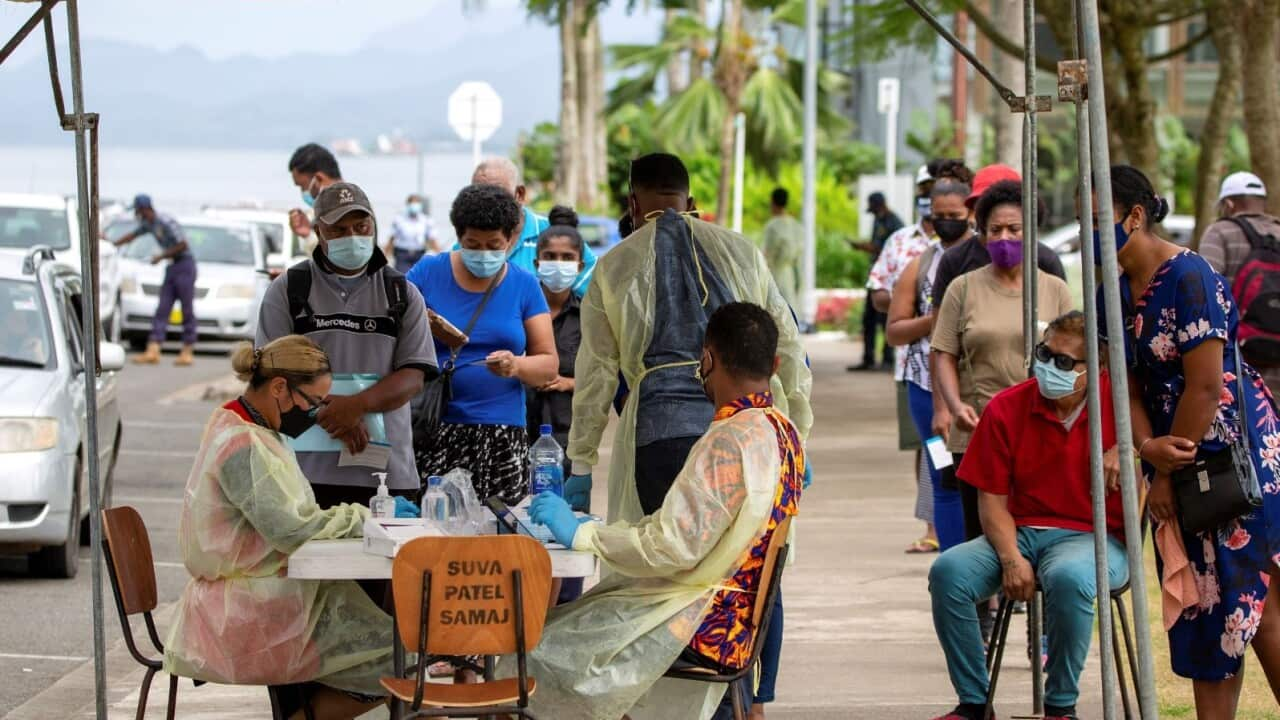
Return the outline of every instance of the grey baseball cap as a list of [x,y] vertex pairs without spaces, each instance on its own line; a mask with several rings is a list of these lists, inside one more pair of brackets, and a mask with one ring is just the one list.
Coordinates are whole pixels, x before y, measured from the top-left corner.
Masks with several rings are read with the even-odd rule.
[[315,217],[328,225],[334,224],[351,212],[362,211],[373,217],[374,213],[370,202],[363,190],[353,183],[339,182],[325,188],[316,199],[314,207]]

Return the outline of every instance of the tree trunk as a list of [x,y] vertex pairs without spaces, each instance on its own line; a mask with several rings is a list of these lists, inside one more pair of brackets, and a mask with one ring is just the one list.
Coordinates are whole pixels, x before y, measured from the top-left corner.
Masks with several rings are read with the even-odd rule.
[[[689,70],[689,85],[705,77],[705,64],[710,58],[710,53],[704,41],[700,39],[693,41],[690,49]],[[701,26],[706,27],[708,22],[707,0],[692,0],[694,13]]]
[[1219,58],[1218,73],[1213,96],[1200,139],[1200,149],[1195,182],[1194,196],[1196,221],[1191,246],[1193,250],[1198,250],[1200,239],[1204,231],[1214,219],[1218,188],[1218,180],[1222,175],[1225,150],[1230,127],[1235,116],[1241,88],[1241,62],[1240,39],[1232,18],[1233,0],[1207,0],[1206,5],[1206,22],[1212,33],[1212,39]]
[[589,171],[592,181],[588,189],[588,201],[584,207],[593,211],[604,209],[606,203],[608,179],[607,124],[605,115],[606,99],[605,68],[605,53],[601,33],[599,14],[598,10],[593,12],[586,38],[591,59],[589,83],[583,91],[591,95],[592,105],[595,116],[595,124],[588,141],[593,143],[593,161]]
[[1280,144],[1277,129],[1280,125],[1280,74],[1277,67],[1277,21],[1280,16],[1280,0],[1247,0],[1238,3],[1242,25],[1242,56],[1249,59],[1243,68],[1243,104],[1244,126],[1249,142],[1252,171],[1259,176],[1271,191],[1267,200],[1268,211],[1276,215],[1280,211],[1280,162]]
[[[686,71],[689,64],[688,52],[681,52],[674,55],[667,64],[665,72],[667,94],[668,98],[682,93],[688,86]],[[673,20],[678,16],[677,10],[669,9],[664,10],[664,28],[668,28]]]
[[1121,75],[1125,82],[1126,93],[1122,96],[1112,92],[1108,86],[1108,116],[1116,121],[1116,132],[1124,146],[1129,163],[1140,170],[1159,186],[1159,151],[1155,128],[1156,108],[1149,81],[1146,54],[1143,44],[1147,30],[1146,26],[1115,18],[1111,23]]
[[[997,93],[991,92],[992,127],[995,133],[995,157],[997,162],[1021,169],[1023,160],[1023,116],[1013,114],[1008,106]],[[1019,45],[1023,45],[1023,0],[992,0],[992,17],[1008,38]],[[1025,82],[1024,73],[1024,62],[1004,52],[995,51],[995,75],[1008,87],[1013,88],[1019,95]]]
[[557,171],[555,198],[558,202],[573,204],[576,200],[581,186],[582,160],[579,123],[578,38],[576,15],[574,11],[575,0],[561,0],[559,29],[560,33],[561,65],[561,98],[559,136],[560,155]]
[[582,164],[579,171],[580,183],[574,198],[574,206],[583,209],[590,207],[597,180],[594,175],[596,164],[596,145],[593,139],[598,125],[601,121],[602,106],[598,105],[599,99],[594,88],[592,67],[595,63],[595,53],[591,43],[590,30],[592,13],[587,0],[571,0],[574,7],[575,21],[575,32],[577,36],[577,81],[579,118],[577,135],[573,140],[579,147]]
[[735,141],[735,119],[741,105],[741,95],[748,74],[747,59],[742,51],[742,22],[743,0],[724,0],[716,58],[715,80],[725,99],[725,113],[721,123],[719,142],[720,176],[715,213],[718,221],[725,225],[730,213],[729,202],[733,178]]

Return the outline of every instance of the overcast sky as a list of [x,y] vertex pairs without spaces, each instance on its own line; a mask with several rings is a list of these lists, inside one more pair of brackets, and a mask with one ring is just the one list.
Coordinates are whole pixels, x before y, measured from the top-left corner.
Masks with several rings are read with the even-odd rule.
[[[364,45],[369,38],[402,23],[429,15],[434,6],[463,0],[83,0],[79,3],[81,31],[85,37],[105,38],[158,49],[189,45],[216,59],[239,55],[277,57],[303,51],[323,52],[328,49],[344,54]],[[640,37],[655,37],[660,15],[650,12],[626,18],[626,3],[619,2],[606,11],[601,23],[606,42],[630,42]],[[0,0],[0,41],[7,40],[31,14],[35,3]],[[486,14],[526,14],[517,0],[468,0],[475,8],[475,23],[484,23]],[[20,63],[44,51],[41,33],[37,30],[9,62]],[[66,16],[61,5],[54,12],[59,20]]]

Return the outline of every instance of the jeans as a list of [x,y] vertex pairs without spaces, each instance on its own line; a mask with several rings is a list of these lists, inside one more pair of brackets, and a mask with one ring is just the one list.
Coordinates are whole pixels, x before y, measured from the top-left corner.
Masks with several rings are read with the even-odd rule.
[[175,301],[180,302],[183,315],[183,324],[182,343],[186,346],[194,345],[198,336],[196,316],[194,310],[194,300],[197,265],[192,257],[188,256],[182,259],[172,261],[165,271],[149,341],[160,344],[165,340],[169,324],[169,318]]
[[402,273],[407,274],[417,262],[425,256],[425,250],[406,250],[399,248],[393,248],[394,264],[396,269]]
[[759,661],[759,673],[758,684],[752,703],[757,705],[775,701],[775,687],[782,646],[784,624],[781,587],[779,586],[770,618],[770,624],[767,635],[762,639],[763,645]]
[[684,466],[693,447],[700,437],[683,437],[656,441],[636,448],[634,474],[638,495],[643,512],[647,515],[653,514],[661,507],[667,493]]
[[[1044,596],[1044,616],[1049,652],[1046,670],[1045,703],[1057,707],[1074,707],[1078,697],[1078,681],[1086,659],[1092,637],[1096,588],[1093,536],[1091,532],[1018,527],[1017,542],[1020,554],[1031,563]],[[960,545],[940,555],[928,574],[935,631],[945,653],[950,679],[961,703],[984,704],[989,683],[982,640],[975,612],[975,602],[994,594],[1002,585],[1002,569],[998,556],[984,536]],[[1121,541],[1109,536],[1107,551],[1111,587],[1124,583],[1128,576],[1127,559]]]
[[[944,488],[942,484],[940,471],[933,467],[932,461],[928,461],[933,490],[933,521],[938,539],[940,550],[945,551],[965,541],[964,518],[959,491]],[[926,439],[932,436],[932,420],[933,414],[932,393],[911,382],[907,382],[909,406],[913,420],[922,439]]]

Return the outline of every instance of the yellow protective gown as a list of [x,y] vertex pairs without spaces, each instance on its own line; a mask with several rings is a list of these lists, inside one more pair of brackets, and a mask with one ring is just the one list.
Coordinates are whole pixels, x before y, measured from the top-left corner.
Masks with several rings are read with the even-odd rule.
[[[632,392],[623,408],[614,443],[609,471],[608,520],[636,522],[644,515],[635,486],[634,473],[638,387],[654,368],[645,368],[643,359],[658,321],[654,311],[655,235],[657,223],[650,221],[600,259],[581,308],[582,339],[575,366],[576,386],[573,403],[573,417],[567,454],[578,473],[598,464],[600,444],[621,373]],[[780,367],[771,384],[777,409],[791,419],[803,439],[807,439],[813,418],[809,400],[812,378],[792,311],[780,294],[761,251],[744,237],[724,228],[685,215],[693,236],[737,301],[754,303],[766,309],[778,323]],[[696,373],[697,361],[686,363],[690,374]]]
[[779,486],[781,470],[776,432],[763,409],[749,409],[714,424],[694,447],[659,511],[636,523],[586,524],[578,529],[573,548],[593,552],[612,571],[607,578],[577,601],[551,610],[541,643],[530,656],[530,673],[539,684],[530,709],[538,716],[558,720],[614,720],[628,714],[633,720],[708,719],[724,694],[725,686],[661,678],[694,635],[715,593],[743,565],[753,543],[765,532]]
[[353,581],[305,581],[285,578],[289,555],[308,540],[360,537],[368,509],[346,504],[321,510],[291,450],[276,433],[255,424],[224,408],[216,411],[208,424],[185,491],[185,500],[179,526],[179,545],[185,566],[192,576],[181,598],[166,645],[164,671],[218,683],[263,685],[316,681],[344,690],[382,696],[379,678],[391,674],[392,621]]

